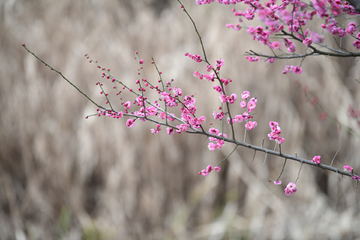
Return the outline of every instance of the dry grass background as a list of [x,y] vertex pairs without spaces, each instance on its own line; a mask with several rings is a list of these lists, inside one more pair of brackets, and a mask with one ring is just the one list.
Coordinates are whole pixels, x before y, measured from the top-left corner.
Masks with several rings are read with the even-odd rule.
[[[184,57],[185,52],[201,55],[201,49],[190,22],[175,1],[157,0],[130,1],[122,0],[45,1],[5,0],[0,3],[0,137],[0,239],[286,239],[360,239],[360,204],[355,195],[356,184],[348,178],[341,179],[335,174],[303,166],[298,184],[298,192],[289,198],[284,195],[285,185],[278,187],[268,182],[269,178],[277,178],[284,161],[269,156],[263,166],[264,154],[258,153],[252,163],[253,151],[241,148],[230,157],[219,174],[212,174],[205,178],[196,174],[208,164],[216,164],[232,150],[228,143],[222,151],[212,153],[207,150],[207,140],[202,137],[183,134],[170,137],[163,132],[157,135],[150,134],[151,124],[137,122],[133,129],[126,129],[125,121],[106,118],[91,118],[85,121],[85,116],[94,112],[96,108],[55,73],[46,68],[20,46],[23,42],[40,57],[59,70],[91,97],[102,103],[95,82],[101,80],[101,73],[82,56],[87,53],[112,71],[119,78],[131,84],[136,80],[137,65],[133,53],[137,49],[145,62],[145,77],[155,81],[157,77],[149,59],[154,56],[165,80],[173,78],[186,94],[196,93],[198,110],[211,120],[211,113],[218,104],[211,85],[195,79],[191,74],[196,70],[204,72],[205,67]],[[359,171],[359,137],[340,131],[331,122],[318,120],[318,114],[294,84],[296,80],[316,94],[328,112],[344,125],[359,132],[359,128],[346,114],[348,103],[360,103],[360,86],[353,80],[360,77],[359,63],[353,59],[334,60],[322,57],[305,60],[303,75],[281,75],[285,62],[277,62],[270,66],[263,63],[250,63],[242,57],[245,50],[262,48],[248,36],[245,29],[237,32],[224,28],[225,24],[236,20],[228,7],[218,5],[198,6],[191,0],[183,1],[197,23],[210,59],[224,58],[225,63],[221,76],[233,79],[232,91],[239,94],[246,89],[259,98],[256,119],[259,126],[248,134],[248,141],[259,145],[269,131],[268,122],[274,120],[279,122],[285,138],[283,152],[310,159],[315,155],[321,155],[324,163],[329,164],[336,151],[341,148],[333,165],[340,168],[347,163]],[[284,184],[296,179],[300,164],[289,162],[282,178]],[[243,131],[239,124],[237,131],[241,139]],[[274,147],[266,140],[266,147]],[[242,112],[234,108],[236,114]]]

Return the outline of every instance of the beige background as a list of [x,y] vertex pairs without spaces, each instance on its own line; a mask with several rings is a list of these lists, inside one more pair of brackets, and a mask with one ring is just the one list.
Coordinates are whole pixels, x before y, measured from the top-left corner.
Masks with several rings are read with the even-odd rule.
[[[183,53],[201,54],[201,49],[191,23],[176,1],[156,0],[132,1],[121,0],[117,1],[47,1],[3,0],[0,4],[0,182],[0,239],[286,239],[352,239],[360,237],[359,193],[355,194],[356,183],[346,177],[342,179],[333,173],[326,172],[304,165],[297,183],[298,193],[286,198],[283,190],[288,182],[296,180],[300,164],[289,161],[282,176],[283,185],[275,186],[268,182],[269,178],[277,179],[284,160],[268,156],[264,165],[264,153],[258,153],[252,163],[253,152],[240,147],[222,167],[222,172],[203,177],[196,174],[209,164],[215,165],[233,149],[228,143],[222,150],[211,152],[207,149],[208,140],[201,136],[182,134],[169,137],[164,131],[157,135],[150,134],[153,124],[137,122],[131,130],[125,126],[125,119],[118,120],[94,117],[85,121],[85,116],[95,112],[96,108],[58,75],[43,65],[21,47],[23,42],[40,57],[57,69],[92,98],[102,104],[104,100],[94,82],[102,81],[101,72],[83,57],[86,53],[98,61],[120,79],[130,85],[138,78],[134,50],[139,51],[139,56],[145,60],[144,76],[154,82],[159,78],[150,62],[153,56],[165,80],[175,79],[175,85],[182,88],[184,94],[196,94],[199,115],[207,115],[207,125],[220,101],[211,84],[192,77],[194,70],[204,73],[207,65],[197,63],[185,57]],[[217,4],[198,6],[191,0],[184,0],[185,5],[197,24],[204,41],[209,60],[225,59],[221,77],[234,79],[229,91],[239,95],[246,89],[259,99],[255,119],[259,125],[246,137],[250,143],[260,145],[264,137],[266,147],[273,148],[275,144],[267,139],[269,120],[279,121],[285,141],[282,148],[282,152],[310,159],[315,155],[321,155],[323,163],[329,164],[338,149],[340,149],[333,166],[340,168],[347,163],[359,172],[360,132],[356,122],[347,116],[348,103],[359,104],[360,85],[353,79],[360,79],[358,60],[317,57],[303,61],[303,75],[281,74],[286,62],[281,60],[271,65],[264,63],[249,63],[243,53],[250,49],[268,52],[261,44],[252,41],[245,28],[239,32],[225,28],[225,23],[237,23],[230,7]],[[343,124],[341,130],[331,121],[319,121],[319,113],[309,104],[299,85],[308,86],[311,93],[318,96],[322,105],[335,122]],[[243,139],[243,124],[237,124],[236,129],[238,139]],[[242,113],[237,101],[232,110],[234,114]],[[118,96],[110,95],[114,106],[119,106]],[[286,63],[299,65],[300,59]],[[109,93],[113,93],[110,85],[106,85]],[[347,129],[352,129],[356,134],[349,134]],[[149,97],[156,97],[152,92]]]

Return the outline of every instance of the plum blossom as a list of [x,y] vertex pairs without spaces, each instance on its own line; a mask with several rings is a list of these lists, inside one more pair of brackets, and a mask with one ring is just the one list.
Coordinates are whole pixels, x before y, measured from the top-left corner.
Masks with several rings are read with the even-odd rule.
[[257,126],[257,122],[255,121],[248,121],[245,125],[245,126],[247,130],[251,130]]
[[179,129],[175,131],[178,133],[185,132],[189,130],[189,125],[187,124],[182,124],[175,126]]
[[303,43],[308,47],[312,44],[312,38],[311,37],[307,37],[307,39],[306,37],[304,41],[303,39]]
[[276,141],[277,143],[282,144],[284,142],[284,138],[282,138],[280,137],[281,131],[281,129],[278,123],[273,121],[270,121],[269,126],[270,124],[271,131],[272,132],[268,134],[269,139],[272,140]]
[[273,180],[274,185],[281,185],[282,183],[282,181],[280,180],[276,181],[278,180],[274,181]]
[[167,134],[169,135],[173,135],[175,132],[174,128],[167,127],[166,130],[167,130]]
[[135,119],[128,119],[126,123],[126,126],[130,128],[134,126],[135,122]]
[[355,175],[351,177],[351,179],[356,181],[360,181],[360,177],[357,175]]
[[[209,137],[210,142],[211,141],[208,145],[209,150],[213,151],[217,149],[221,149],[225,142],[223,142],[225,141],[214,137]],[[211,133],[218,136],[227,138],[227,135],[225,134],[220,133],[218,129],[212,128],[210,128],[209,131]]]
[[347,165],[346,165],[343,167],[344,171],[351,172],[353,171],[353,168],[351,166]]
[[129,109],[131,105],[130,101],[128,101],[124,103],[124,107],[128,109]]
[[246,106],[246,102],[245,101],[241,101],[240,103],[240,107],[243,108],[247,107]]
[[315,164],[320,164],[321,162],[321,156],[314,156],[312,160],[312,162],[317,163]]
[[241,95],[242,99],[246,99],[250,97],[250,95],[249,91],[244,91]]
[[248,103],[247,107],[249,112],[251,112],[255,109],[257,101],[257,98],[252,98]]
[[285,194],[286,196],[290,196],[291,195],[297,191],[296,186],[296,184],[294,183],[290,182],[285,189],[284,188]]
[[269,46],[273,49],[278,50],[280,48],[281,44],[279,42],[276,41],[274,42]]
[[213,167],[211,166],[213,165],[209,165],[206,167],[207,168],[202,170],[197,174],[201,175],[206,176],[213,170],[217,172],[218,172],[222,169],[221,168],[217,166]]

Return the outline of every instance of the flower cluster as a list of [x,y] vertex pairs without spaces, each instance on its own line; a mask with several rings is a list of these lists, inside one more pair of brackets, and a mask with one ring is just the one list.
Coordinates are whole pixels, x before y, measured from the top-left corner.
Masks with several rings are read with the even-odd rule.
[[289,72],[293,72],[297,74],[301,74],[302,72],[302,68],[297,66],[289,65],[291,66],[287,65],[286,65],[284,70],[282,72],[283,74],[287,74]]
[[[269,0],[263,4],[259,1],[245,0],[216,0],[218,3],[228,5],[242,3],[249,7],[244,11],[232,9],[234,15],[241,24],[244,19],[251,21],[257,16],[259,20],[263,22],[264,27],[260,25],[256,27],[248,26],[247,31],[252,37],[254,41],[258,41],[272,49],[272,51],[281,49],[281,43],[276,41],[272,41],[272,37],[277,34],[282,35],[282,43],[289,53],[295,54],[297,48],[293,41],[311,48],[314,50],[318,47],[313,44],[323,43],[324,36],[310,29],[311,24],[307,24],[316,16],[325,22],[320,26],[333,36],[340,37],[351,36],[356,39],[352,44],[355,48],[360,49],[360,33],[355,34],[358,30],[354,22],[350,22],[346,28],[341,26],[335,18],[343,14],[351,16],[360,14],[355,8],[346,1],[342,2],[337,0],[311,0],[309,4],[299,0],[284,0],[279,3],[275,0]],[[246,58],[252,62],[260,61],[263,56],[269,62],[269,56],[252,52]],[[215,0],[195,0],[198,5],[211,4]],[[240,24],[226,24],[226,27],[236,30],[241,30]],[[301,68],[289,69],[298,74],[302,72]],[[273,52],[275,58],[280,56]],[[287,54],[282,50],[283,56]],[[282,72],[286,74],[289,70]]]
[[[222,140],[218,138],[213,137],[209,137],[210,142],[211,141],[208,145],[209,150],[213,151],[217,149],[221,149],[225,142]],[[209,130],[209,133],[222,137],[225,137],[226,139],[227,135],[226,134],[220,133],[219,129],[211,128]]]
[[[257,121],[251,121],[254,115],[253,111],[257,105],[257,97],[250,98],[250,91],[244,91],[241,95],[240,107],[247,110],[242,114],[238,114],[232,119],[229,106],[237,101],[237,96],[234,92],[230,94],[226,92],[226,87],[233,81],[228,78],[221,78],[219,73],[224,63],[223,59],[218,59],[213,67],[206,58],[202,59],[201,55],[184,54],[198,63],[204,61],[207,65],[206,69],[208,73],[202,74],[197,71],[193,72],[194,76],[219,84],[213,87],[220,99],[219,113],[214,112],[214,118],[223,121],[221,131],[212,126],[207,133],[204,129],[205,116],[199,116],[195,104],[196,100],[193,94],[182,97],[182,89],[171,86],[173,80],[164,82],[156,65],[155,66],[160,78],[158,82],[160,86],[152,83],[141,77],[141,71],[145,60],[137,58],[138,51],[134,53],[139,64],[138,72],[139,78],[134,81],[137,86],[134,90],[110,74],[110,70],[102,67],[95,61],[96,65],[102,72],[102,78],[110,80],[117,95],[120,95],[120,107],[123,111],[116,111],[110,102],[108,95],[105,91],[102,83],[96,83],[101,89],[100,94],[105,97],[105,107],[100,106],[89,98],[98,108],[95,115],[116,118],[130,117],[126,122],[126,126],[132,128],[137,120],[151,122],[157,126],[149,130],[154,134],[159,133],[164,125],[168,135],[184,132],[202,134],[209,137],[208,149],[212,151],[222,148],[226,141],[236,144],[236,147],[243,144],[236,140],[233,124],[245,122],[246,130],[253,130],[257,125]],[[355,23],[351,22],[346,28],[339,26],[335,17],[343,13],[350,15],[357,14],[352,6],[337,0],[312,0],[312,4],[308,5],[299,0],[283,0],[281,4],[276,4],[276,0],[270,0],[263,5],[257,0],[216,0],[221,4],[235,4],[241,2],[250,6],[244,12],[233,10],[235,16],[242,22],[242,17],[252,21],[256,14],[266,26],[248,27],[248,33],[252,35],[254,41],[258,41],[270,48],[275,56],[253,55],[245,57],[252,62],[256,62],[262,59],[258,56],[265,57],[267,62],[272,63],[279,55],[275,55],[275,50],[280,50],[285,56],[294,56],[297,48],[294,42],[299,42],[307,47],[306,51],[317,49],[313,46],[324,41],[323,36],[309,29],[305,29],[305,25],[316,15],[325,20],[325,24],[321,24],[323,29],[338,37],[349,35],[356,39],[353,43],[354,48],[360,49],[360,33],[355,34],[358,30]],[[270,121],[271,132],[267,136],[281,145],[285,140],[280,137],[281,131],[278,122]],[[300,66],[286,65],[283,73],[293,72],[297,74],[303,73]],[[198,174],[206,176],[213,170],[217,172],[221,170],[219,166],[209,165]],[[290,182],[284,190],[286,195],[290,196],[297,191],[295,183]],[[224,115],[228,116],[227,121],[232,131],[232,140],[224,133]],[[135,96],[133,102],[124,100],[121,95],[123,91],[128,91]],[[157,100],[151,101],[145,96],[145,92],[153,90],[157,92]],[[360,177],[354,173],[352,167],[345,165],[344,170],[350,172],[353,180],[360,181]],[[272,41],[271,36],[278,33],[282,38],[282,42]],[[177,116],[168,110],[176,107],[181,111],[181,115]],[[348,111],[352,117],[358,118],[359,113],[352,108]],[[200,5],[214,2],[214,0],[195,0]],[[321,156],[316,156],[311,160],[318,165],[321,161]],[[226,26],[240,31],[240,24]],[[273,182],[277,186],[282,183],[279,179]],[[289,53],[284,52],[281,48],[282,43]],[[326,4],[330,4],[331,14],[330,12]],[[244,146],[247,132],[245,130]],[[87,96],[78,89],[83,95]]]
[[[348,165],[344,165],[343,167],[344,171],[345,171],[349,172],[353,174],[353,169],[352,167]],[[351,178],[351,179],[356,181],[360,181],[360,176],[357,175],[353,175]]]
[[285,194],[286,196],[290,196],[291,195],[297,191],[296,186],[296,184],[294,183],[290,182],[285,189],[284,188]]
[[282,144],[284,142],[284,138],[282,138],[280,137],[281,131],[281,129],[278,123],[273,121],[270,121],[269,126],[270,124],[271,131],[272,132],[268,134],[269,139],[272,140],[276,141],[277,143]]
[[188,54],[190,53],[185,53],[185,57],[186,56],[192,59],[197,62],[201,62],[202,60],[201,56],[196,54],[194,55]]
[[214,168],[210,165],[208,165],[206,169],[204,169],[197,174],[201,175],[206,176],[213,170],[217,172],[218,172],[222,169],[218,166],[215,166]]
[[[245,91],[241,94],[241,98],[243,99],[240,103],[240,107],[243,108],[247,108],[247,111],[240,115],[236,115],[232,120],[232,123],[236,123],[234,122],[240,123],[245,121],[246,122],[245,127],[247,130],[251,130],[257,126],[257,122],[255,121],[248,121],[253,118],[253,115],[249,114],[250,113],[256,108],[257,103],[257,99],[256,97],[249,99],[250,98],[250,94],[249,91]],[[230,120],[228,117],[228,121],[230,124]]]

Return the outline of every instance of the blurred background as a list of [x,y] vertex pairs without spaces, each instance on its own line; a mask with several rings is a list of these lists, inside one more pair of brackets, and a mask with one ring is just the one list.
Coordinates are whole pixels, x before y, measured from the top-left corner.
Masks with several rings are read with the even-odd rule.
[[[138,121],[130,130],[125,125],[126,119],[84,117],[96,112],[96,107],[57,74],[42,64],[22,48],[22,43],[59,71],[92,98],[103,105],[104,101],[96,82],[102,81],[101,72],[83,56],[89,54],[125,83],[132,85],[137,78],[137,63],[134,59],[134,51],[139,51],[139,57],[144,59],[144,76],[154,83],[159,79],[150,60],[153,56],[165,80],[175,79],[173,86],[181,87],[184,95],[195,94],[198,114],[207,116],[206,129],[212,121],[212,113],[219,104],[218,96],[212,88],[214,84],[200,80],[192,76],[193,71],[206,72],[205,64],[194,62],[183,55],[187,52],[202,55],[200,44],[191,23],[175,0],[112,1],[108,0],[48,1],[2,0],[0,4],[0,191],[0,239],[261,239],[360,239],[360,197],[356,190],[357,184],[349,178],[304,165],[297,183],[298,192],[289,197],[284,195],[285,184],[298,178],[300,163],[288,161],[281,179],[283,183],[280,187],[268,182],[277,179],[283,165],[283,160],[269,156],[259,153],[253,158],[254,152],[240,147],[222,166],[222,172],[199,177],[198,172],[209,164],[215,165],[231,152],[233,146],[226,144],[222,150],[211,152],[207,149],[208,140],[202,136],[179,134],[168,136],[164,130],[155,136],[149,131],[155,125]],[[268,52],[261,44],[254,42],[244,29],[237,31],[225,28],[226,23],[238,23],[229,6],[215,4],[198,7],[193,0],[182,1],[196,22],[210,61],[224,59],[221,77],[234,79],[229,91],[239,95],[246,90],[258,98],[255,119],[259,125],[246,136],[248,142],[259,146],[265,137],[265,147],[273,148],[275,143],[268,141],[269,121],[279,121],[285,141],[282,147],[282,152],[308,159],[321,154],[323,163],[330,164],[335,154],[339,150],[332,166],[340,168],[347,163],[359,172],[360,128],[347,112],[350,103],[357,107],[360,101],[360,84],[355,81],[360,75],[358,59],[334,59],[323,57],[304,59],[302,75],[280,73],[286,64],[300,65],[301,60],[277,61],[271,65],[264,62],[252,63],[245,59],[244,52],[251,49]],[[304,89],[312,96],[316,96],[323,109],[319,111],[311,105]],[[109,85],[104,84],[114,106],[121,106]],[[245,130],[242,123],[235,126],[238,139],[242,139]],[[243,114],[237,102],[232,108],[233,114]],[[319,117],[324,110],[329,118],[321,121]],[[341,42],[351,50],[351,43]],[[149,98],[157,96],[149,92]]]

